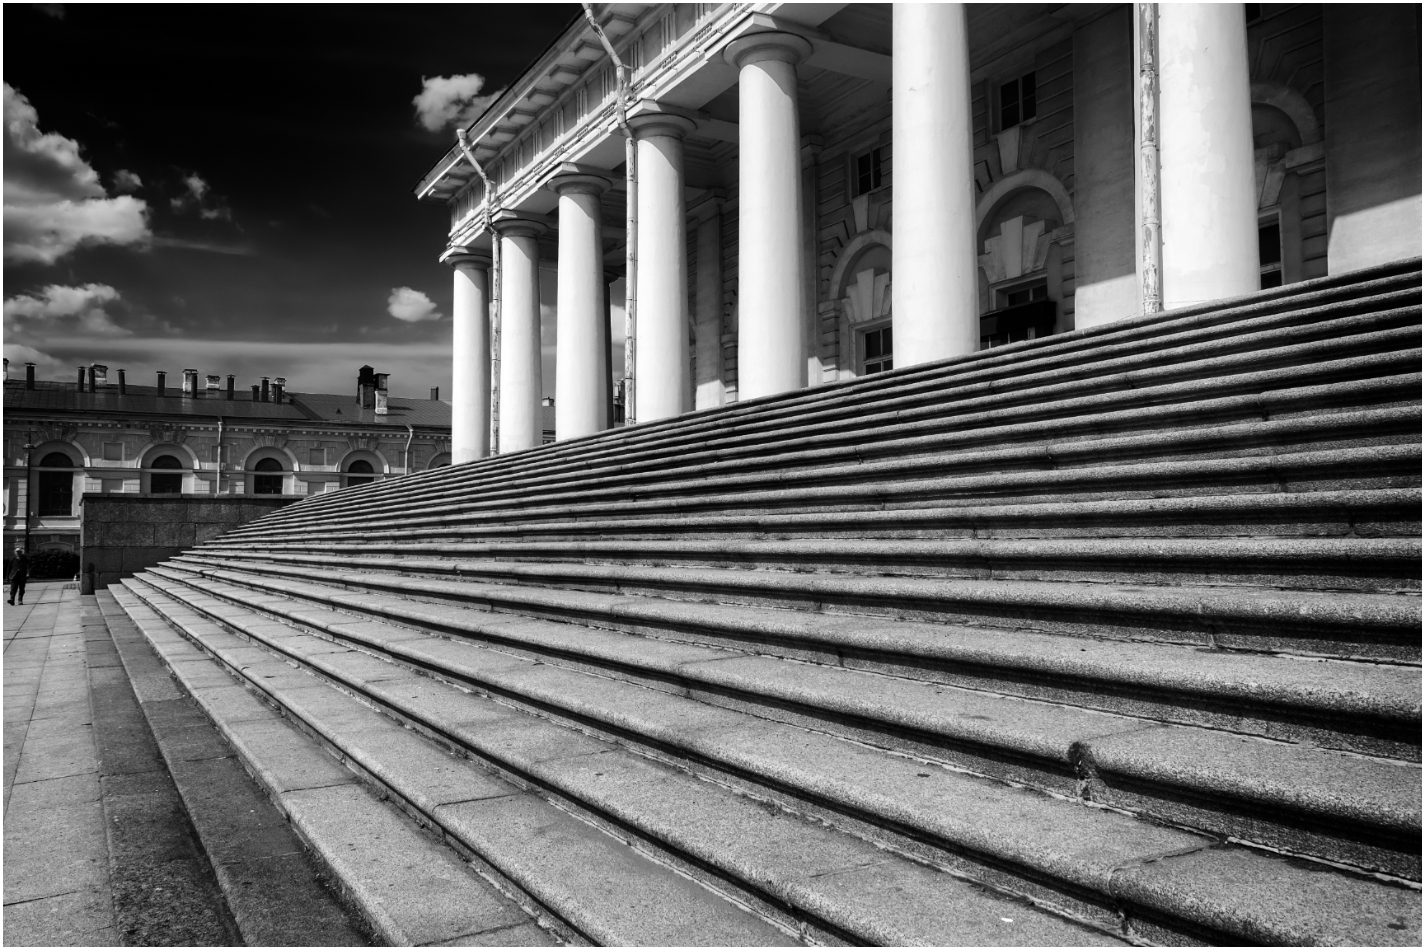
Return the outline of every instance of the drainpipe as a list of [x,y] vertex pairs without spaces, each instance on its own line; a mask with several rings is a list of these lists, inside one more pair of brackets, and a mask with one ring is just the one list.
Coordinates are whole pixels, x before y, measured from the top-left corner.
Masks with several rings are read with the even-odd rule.
[[26,487],[24,533],[24,549],[27,555],[30,551],[31,520],[34,503],[34,487],[32,469],[34,444],[32,430],[27,430],[25,449],[26,455]]
[[493,230],[493,220],[498,204],[498,195],[494,185],[476,159],[469,142],[467,129],[457,129],[457,137],[460,149],[481,180],[485,189],[484,202],[484,229],[491,235],[492,251],[490,293],[490,353],[491,367],[490,388],[491,392],[490,411],[490,455],[499,454],[500,351],[501,331],[502,256],[500,236]]
[[582,3],[585,17],[596,34],[615,67],[618,87],[617,102],[617,121],[626,139],[626,261],[624,413],[626,426],[636,423],[635,416],[637,300],[636,296],[638,219],[637,212],[638,184],[636,142],[626,117],[631,98],[631,78],[629,70],[616,53],[611,42],[597,21],[591,3]]
[[1162,312],[1162,250],[1160,204],[1160,164],[1158,122],[1158,84],[1160,64],[1158,54],[1158,3],[1136,3],[1135,7],[1138,18],[1140,162],[1140,184],[1141,272],[1143,313],[1148,314]]
[[408,438],[404,449],[405,465],[405,474],[412,474],[411,455],[411,448],[414,435],[414,430],[413,425],[407,423],[406,426],[408,430]]
[[224,443],[225,417],[221,415],[216,417],[218,421],[217,452],[217,460],[216,464],[217,478],[214,494],[222,494],[222,481],[224,466],[224,456],[223,451]]

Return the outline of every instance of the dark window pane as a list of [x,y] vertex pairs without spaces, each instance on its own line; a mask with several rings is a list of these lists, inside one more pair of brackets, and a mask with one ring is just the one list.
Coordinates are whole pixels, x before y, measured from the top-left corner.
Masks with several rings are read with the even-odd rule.
[[170,455],[164,455],[153,460],[150,465],[150,468],[163,469],[181,469],[182,466],[178,459]]
[[893,351],[893,347],[892,326],[887,326],[882,331],[882,337],[883,353],[889,356]]
[[370,461],[359,459],[352,462],[348,468],[348,472],[356,473],[371,474],[374,470]]
[[1280,270],[1267,272],[1262,274],[1260,285],[1261,289],[1267,289],[1282,286],[1282,274]]
[[1281,252],[1280,227],[1276,222],[1259,228],[1259,261],[1262,266],[1281,263]]
[[374,481],[374,478],[370,477],[364,477],[348,476],[347,481],[348,488],[349,487],[370,483]]
[[[39,515],[44,515],[68,516],[72,514],[73,498],[73,474],[68,472],[41,472],[38,477],[39,499]],[[68,458],[64,457],[67,464]]]
[[1047,285],[1040,285],[1031,289],[1030,295],[1030,299],[1036,301],[1047,299]]
[[253,479],[253,494],[282,494],[282,475],[255,475]]
[[879,332],[873,331],[865,334],[865,356],[867,360],[878,359],[881,355],[881,340]]
[[269,458],[265,458],[255,463],[254,470],[265,472],[278,472],[283,471],[281,464],[275,459]]
[[1036,97],[1035,74],[1031,71],[1020,80],[1021,90],[1020,99],[1021,105],[1021,120],[1032,118],[1036,115]]
[[180,494],[182,489],[182,474],[152,474],[150,478],[150,492],[158,494]]
[[893,367],[893,358],[888,357],[882,361],[882,371],[890,371]]
[[74,467],[74,463],[68,455],[60,452],[50,452],[40,461],[40,467],[55,468],[70,468]]

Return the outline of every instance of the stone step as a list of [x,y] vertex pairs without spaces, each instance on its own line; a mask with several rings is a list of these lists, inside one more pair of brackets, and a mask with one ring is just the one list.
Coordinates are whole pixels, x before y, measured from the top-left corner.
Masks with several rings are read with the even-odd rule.
[[1418,595],[1179,586],[1165,587],[1030,581],[990,581],[909,577],[834,576],[763,571],[512,562],[476,562],[455,582],[401,571],[402,560],[390,560],[383,572],[371,572],[369,560],[325,555],[277,555],[224,562],[275,575],[318,577],[371,590],[492,605],[516,595],[516,587],[559,588],[681,600],[790,608],[820,612],[1003,627],[1083,637],[1156,640],[1215,648],[1419,663],[1421,603]]
[[267,542],[223,547],[227,557],[265,558],[291,554],[322,558],[327,554],[362,559],[372,571],[393,569],[426,574],[469,574],[488,560],[660,567],[695,567],[889,576],[953,577],[980,580],[1033,580],[1123,584],[1255,586],[1326,590],[1419,591],[1421,546],[1420,538],[1300,538],[1240,538],[1147,539],[1143,538],[1003,539],[845,539],[731,540],[425,541]]
[[[837,404],[855,404],[883,395],[901,399],[910,398],[930,387],[932,391],[943,388],[943,377],[978,371],[1012,377],[1066,358],[1100,362],[1117,371],[1119,362],[1136,351],[1112,348],[1112,341],[1137,341],[1133,345],[1153,353],[1174,348],[1164,346],[1163,334],[1181,324],[1190,333],[1215,333],[1211,326],[1225,320],[1231,326],[1234,314],[1279,310],[1279,304],[1271,301],[1251,301],[1246,308],[1228,308],[1185,320],[1149,318],[1137,326],[1119,325],[1041,340],[1025,354],[1022,347],[1001,348],[969,357],[860,380],[810,392],[789,393],[627,429],[616,430],[542,451],[536,463],[523,454],[488,460],[481,466],[493,479],[506,481],[531,474],[523,469],[535,464],[541,477],[559,469],[565,455],[576,470],[583,470],[601,453],[626,466],[642,442],[664,444],[705,431],[725,435],[750,413],[751,425],[782,426],[794,416],[798,425],[808,424],[808,414],[836,411]],[[1362,301],[1351,289],[1336,289],[1357,299],[1349,313],[1369,312],[1374,304],[1388,307],[1405,300],[1399,297]],[[1397,292],[1406,287],[1418,307],[1418,273],[1384,280]],[[430,473],[422,478],[432,487],[462,476],[453,471]],[[325,508],[350,503],[347,498],[332,496],[310,500],[307,504]],[[362,489],[363,497],[376,498],[389,489],[378,484]],[[1321,295],[1308,289],[1298,297],[1303,301],[1321,299]],[[1321,315],[1308,310],[1290,315],[1297,320]],[[933,392],[932,400],[944,403],[945,393]],[[1381,290],[1381,280],[1362,286]],[[853,417],[864,414],[864,407],[855,405]]]
[[[1368,407],[1367,412],[1397,409],[1406,416],[1406,431],[1391,430],[1399,438],[1410,438],[1409,413],[1418,410],[1420,394],[1419,351],[1411,351],[1329,364],[1352,377],[1366,373],[1370,378],[1334,378],[1319,365],[1282,373],[1236,377],[1158,387],[1121,383],[1126,391],[1066,400],[1047,390],[1024,405],[1002,405],[1003,396],[993,395],[984,409],[948,419],[917,420],[901,410],[818,426],[784,426],[777,439],[739,446],[731,432],[645,460],[616,458],[602,466],[584,465],[570,471],[522,475],[513,480],[500,471],[466,470],[469,477],[452,483],[444,473],[423,473],[388,500],[391,514],[422,511],[435,500],[459,503],[477,495],[485,506],[522,501],[530,496],[579,489],[662,486],[685,479],[768,477],[794,464],[806,478],[838,465],[919,460],[922,465],[954,453],[1054,439],[1055,443],[1087,442],[1070,455],[1135,448],[1135,437],[1153,438],[1172,428],[1201,432],[1214,427],[1251,446],[1253,435],[1340,442],[1345,437],[1340,419],[1303,426],[1300,418],[1312,412],[1323,416]],[[373,495],[348,495],[345,500],[311,507],[315,500],[285,510],[272,524],[339,523],[343,511],[356,518]],[[1288,423],[1263,431],[1229,428],[1264,420]]]
[[[447,636],[473,638],[498,648],[655,686],[699,677],[701,668],[686,669],[681,646],[672,647],[671,659],[660,655],[661,643],[694,644],[741,654],[787,659],[1164,720],[1413,761],[1420,760],[1420,700],[1417,667],[1207,650],[1173,644],[1066,637],[1016,630],[858,617],[839,619],[794,611],[606,595],[567,590],[491,591],[491,612],[433,600],[397,599],[338,582],[334,576],[287,580],[246,564],[219,566],[186,557],[153,569],[153,575],[208,590],[221,583],[245,589],[244,605],[265,592]],[[708,689],[731,689],[730,682],[706,683]],[[656,641],[628,640],[627,633]]]
[[[137,597],[344,757],[369,780],[566,922],[576,935],[596,943],[620,945],[787,945],[800,933],[815,941],[934,945],[1114,945],[1122,941],[881,848],[725,786],[689,774],[591,735],[269,621],[247,612],[227,612],[220,626],[198,606],[178,602],[142,580],[125,581]],[[294,661],[317,677],[292,670]]]
[[[772,785],[783,794],[774,800],[828,821],[847,820],[870,839],[959,869],[999,887],[1018,886],[1021,892],[1110,926],[1123,908],[1115,893],[1127,863],[1171,864],[1178,855],[1218,852],[1208,865],[1257,864],[1259,877],[1275,888],[1295,873],[1304,885],[1311,875],[1329,874],[1341,892],[1334,896],[1375,907],[1386,922],[1418,906],[1419,892],[1320,867],[1312,873],[1274,855],[1215,845],[1213,839],[1147,824],[1112,810],[1095,809],[934,766],[865,749],[857,744],[587,674],[565,671],[465,644],[424,637],[403,639],[394,627],[382,636],[363,629],[386,651],[419,657],[423,673],[439,665],[468,687],[495,682],[489,693],[505,699],[527,697],[532,708],[586,724],[603,708],[619,719],[599,732],[652,732],[647,741],[675,750],[681,739],[702,764],[756,788]],[[734,836],[735,816],[707,808],[696,784],[674,782],[640,756],[599,745],[584,753],[603,752],[596,764],[534,761],[498,727],[453,725],[446,710],[457,689],[426,678],[371,657],[331,652],[336,645],[196,590],[165,592],[176,599],[373,700],[418,729],[458,739],[469,748],[544,780],[560,792],[660,838],[694,848],[699,816],[717,829],[701,858],[710,865],[738,866],[746,857],[717,854],[731,841],[756,841],[755,854],[765,856],[786,840],[786,831]],[[1224,936],[1282,929],[1268,911],[1207,919],[1162,914],[1166,902],[1150,892],[1178,887],[1163,880],[1145,892],[1146,908],[1128,908],[1125,917],[1154,916],[1165,929],[1190,932],[1208,925]],[[1107,759],[1119,767],[1148,742],[1127,726],[1102,738],[1112,749]],[[1234,879],[1214,903],[1222,907],[1243,885]],[[1238,776],[1244,786],[1256,786],[1269,770]],[[1191,876],[1192,887],[1216,872],[1198,867]],[[1093,779],[1107,788],[1117,773],[1104,771]],[[1237,765],[1264,754],[1255,748],[1238,756]],[[1297,785],[1297,805],[1314,796]],[[306,607],[301,624],[322,620]],[[541,734],[535,744],[547,751],[553,739]],[[1283,778],[1280,761],[1271,776]],[[130,584],[142,592],[147,580]],[[342,615],[328,610],[328,622]]]
[[1221,494],[1245,491],[1310,491],[1420,487],[1419,406],[1287,422],[1249,423],[1083,443],[1050,441],[1005,447],[973,448],[941,456],[816,467],[786,460],[785,467],[767,472],[680,479],[652,486],[591,485],[497,500],[477,494],[428,503],[419,513],[389,514],[382,505],[363,519],[355,515],[304,524],[262,518],[224,536],[217,543],[265,538],[272,540],[337,537],[342,530],[361,533],[388,528],[523,521],[572,515],[606,517],[633,509],[643,513],[724,511],[731,507],[761,510],[838,506],[849,508],[939,506],[954,498],[981,505],[991,500],[1152,497],[1167,494]]

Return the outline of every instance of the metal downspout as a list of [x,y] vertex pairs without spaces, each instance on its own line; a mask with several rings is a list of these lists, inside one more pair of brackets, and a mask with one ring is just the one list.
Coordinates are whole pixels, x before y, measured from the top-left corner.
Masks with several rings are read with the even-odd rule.
[[636,398],[637,297],[636,293],[637,275],[638,219],[637,210],[638,183],[636,143],[627,116],[631,93],[630,72],[615,51],[611,42],[597,21],[591,3],[582,3],[585,17],[596,34],[615,67],[617,80],[617,121],[626,139],[626,246],[624,419],[626,426],[636,423]]
[[493,218],[496,212],[498,197],[495,187],[476,159],[469,144],[468,131],[464,128],[456,130],[460,149],[484,185],[484,228],[491,236],[492,251],[490,288],[490,354],[491,366],[490,389],[490,455],[499,454],[500,366],[502,261],[501,240],[493,228]]
[[405,467],[405,475],[412,474],[411,455],[411,448],[414,435],[414,429],[412,425],[407,422],[406,426],[408,430],[408,438],[404,449]]

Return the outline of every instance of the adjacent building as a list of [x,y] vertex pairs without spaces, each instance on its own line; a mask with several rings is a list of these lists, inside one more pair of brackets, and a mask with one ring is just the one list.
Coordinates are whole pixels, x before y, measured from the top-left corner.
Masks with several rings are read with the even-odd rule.
[[31,363],[23,377],[4,381],[4,537],[7,553],[28,538],[30,549],[79,550],[83,498],[87,494],[214,498],[252,495],[301,497],[450,464],[450,406],[435,397],[425,400],[387,396],[385,375],[362,366],[352,395],[287,392],[282,379],[267,379],[245,391],[236,391],[232,375],[224,388],[219,377],[185,371],[180,385],[170,386],[161,372],[153,386],[128,384],[121,369],[112,383],[104,366],[79,367],[75,382],[37,380]]
[[450,206],[447,261],[455,270],[453,452],[456,462],[540,444],[540,267],[558,267],[556,399],[560,440],[609,427],[609,285],[623,281],[630,313],[623,390],[629,422],[640,422],[1225,297],[1421,254],[1420,6],[1359,4],[612,4],[573,21],[421,180],[415,195]]

